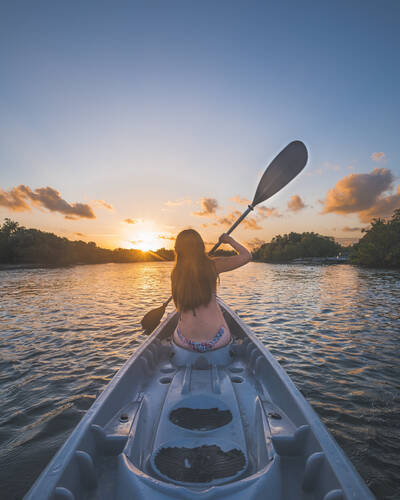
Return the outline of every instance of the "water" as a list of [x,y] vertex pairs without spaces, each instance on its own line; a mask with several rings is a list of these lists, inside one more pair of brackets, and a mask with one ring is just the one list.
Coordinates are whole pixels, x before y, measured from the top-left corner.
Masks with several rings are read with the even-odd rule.
[[[400,272],[359,269],[348,265],[322,266],[250,264],[240,269],[222,275],[218,293],[254,331],[282,365],[322,419],[378,499],[400,499],[399,451],[400,447],[400,364],[398,358],[400,330]],[[133,264],[112,264],[67,268],[0,271],[0,481],[3,499],[20,499],[118,369],[144,339],[139,327],[143,313],[160,304],[169,296],[171,263],[137,263]]]

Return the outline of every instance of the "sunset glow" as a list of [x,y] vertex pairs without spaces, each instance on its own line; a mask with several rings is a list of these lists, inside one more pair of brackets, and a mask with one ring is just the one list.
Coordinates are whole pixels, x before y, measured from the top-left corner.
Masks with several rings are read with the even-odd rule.
[[[343,242],[356,242],[374,217],[389,217],[400,205],[398,119],[398,96],[399,66],[394,64],[400,48],[397,26],[398,4],[381,8],[379,2],[370,2],[362,22],[357,4],[342,9],[326,1],[310,8],[295,2],[289,7],[259,1],[253,8],[228,8],[222,3],[183,2],[175,5],[127,2],[114,5],[86,2],[80,15],[68,4],[49,3],[49,9],[31,2],[24,10],[15,2],[6,2],[0,35],[5,46],[1,92],[0,142],[3,166],[0,185],[0,223],[7,217],[26,227],[49,232],[73,240],[92,241],[105,248],[171,249],[175,235],[187,227],[198,230],[209,247],[245,210],[268,163],[292,140],[303,140],[309,151],[309,163],[299,177],[257,209],[235,230],[234,237],[252,248],[280,234],[313,231]],[[325,35],[316,43],[315,25]],[[371,53],[380,66],[371,70]],[[103,24],[107,19],[107,34],[104,38]],[[283,37],[281,19],[287,22]]]
[[137,234],[137,239],[131,242],[133,246],[132,247],[143,251],[147,251],[149,250],[154,251],[162,247],[162,243],[158,236],[158,234],[154,232],[145,232]]

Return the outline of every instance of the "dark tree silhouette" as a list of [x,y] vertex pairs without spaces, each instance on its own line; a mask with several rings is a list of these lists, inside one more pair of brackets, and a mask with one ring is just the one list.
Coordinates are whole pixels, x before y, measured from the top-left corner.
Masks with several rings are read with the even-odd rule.
[[362,266],[371,267],[400,268],[400,209],[396,209],[391,219],[386,221],[378,218],[373,220],[369,229],[364,230],[365,234],[351,249],[351,262]]
[[66,238],[59,237],[52,233],[42,231],[35,229],[27,229],[11,219],[6,219],[0,228],[0,264],[28,264],[48,266],[60,266],[78,264],[91,264],[113,262],[119,262],[123,263],[130,262],[162,260],[173,260],[175,253],[171,250],[161,249],[154,252],[145,252],[134,249],[130,250],[120,248],[111,250],[98,247],[95,242],[71,241]]
[[341,245],[335,242],[332,237],[323,236],[312,232],[298,233],[292,232],[283,236],[278,235],[273,238],[270,243],[264,244],[253,252],[253,259],[268,262],[284,262],[291,261],[297,258],[324,257],[332,257],[337,255],[342,249]]

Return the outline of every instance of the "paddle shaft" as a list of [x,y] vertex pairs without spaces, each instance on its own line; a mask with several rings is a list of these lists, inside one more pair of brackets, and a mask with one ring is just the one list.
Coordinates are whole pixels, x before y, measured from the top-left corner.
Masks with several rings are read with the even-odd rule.
[[[254,208],[251,204],[248,207],[236,221],[231,227],[225,234],[229,235],[241,222]],[[208,255],[212,255],[215,250],[222,244],[219,240],[210,251]]]

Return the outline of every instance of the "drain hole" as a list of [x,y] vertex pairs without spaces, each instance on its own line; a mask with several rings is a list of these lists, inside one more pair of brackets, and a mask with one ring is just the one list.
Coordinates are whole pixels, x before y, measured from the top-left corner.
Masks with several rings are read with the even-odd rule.
[[159,370],[163,373],[171,373],[175,371],[175,368],[173,367],[164,367]]
[[235,383],[241,383],[245,380],[243,378],[238,376],[233,376],[235,377],[231,377],[231,381]]
[[230,370],[232,373],[239,373],[243,372],[243,368],[241,367],[231,367]]
[[204,445],[196,448],[174,447],[161,448],[155,458],[155,464],[159,471],[166,476],[174,480],[182,482],[203,483],[227,477],[233,476],[244,468],[245,464],[245,458],[243,452],[237,449],[232,449],[226,452],[216,445]]
[[181,407],[183,408],[178,408],[172,411],[169,416],[170,421],[176,425],[187,429],[205,431],[211,430],[228,424],[233,419],[230,410],[219,410],[218,408],[198,409],[187,408]]
[[173,380],[169,377],[163,377],[158,380],[163,384],[168,384]]

